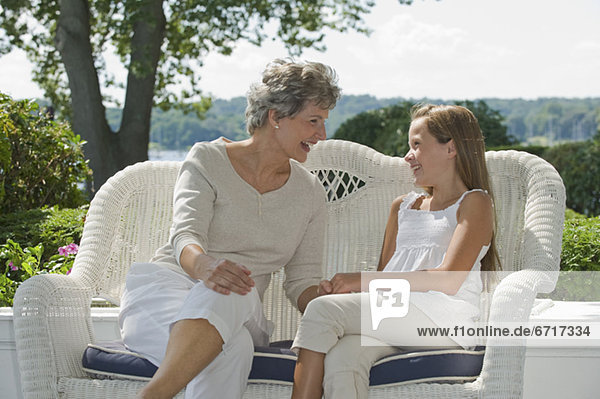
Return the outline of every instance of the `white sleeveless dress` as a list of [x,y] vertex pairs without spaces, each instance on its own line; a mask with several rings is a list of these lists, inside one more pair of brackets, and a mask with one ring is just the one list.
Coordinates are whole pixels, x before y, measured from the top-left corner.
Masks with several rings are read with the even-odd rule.
[[[466,192],[452,205],[442,210],[430,211],[412,209],[413,204],[422,194],[411,192],[404,198],[398,213],[398,229],[395,252],[385,267],[383,272],[404,272],[435,268],[440,266],[450,243],[453,234],[457,226],[457,211],[465,196],[474,191],[486,192],[477,188]],[[480,312],[480,297],[482,290],[482,282],[480,276],[481,260],[489,250],[489,246],[483,246],[468,276],[457,293],[453,295],[448,295],[438,291],[418,292],[411,292],[410,305],[417,307],[438,325],[451,328],[455,326],[468,328],[474,327],[479,318]],[[456,336],[451,338],[463,347],[469,347],[473,345],[473,340],[466,337]]]

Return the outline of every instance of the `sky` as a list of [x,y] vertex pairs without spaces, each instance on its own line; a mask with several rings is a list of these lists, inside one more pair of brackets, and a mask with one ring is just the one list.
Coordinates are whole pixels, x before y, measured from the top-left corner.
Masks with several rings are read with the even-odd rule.
[[[448,99],[570,97],[600,97],[600,0],[415,0],[411,6],[401,5],[395,0],[376,0],[376,5],[364,19],[373,32],[368,36],[352,32],[348,33],[326,32],[326,52],[308,50],[296,59],[324,62],[336,70],[344,94],[368,94],[380,98],[398,97]],[[271,59],[288,55],[280,42],[269,41],[260,48],[240,41],[232,55],[208,54],[200,71],[200,85],[205,94],[224,99],[245,95],[250,84],[259,80],[261,72]],[[22,52],[14,51],[0,58],[0,90],[16,98],[42,97],[43,93],[31,80],[31,67]],[[125,70],[109,58],[108,62],[117,77],[125,79]]]

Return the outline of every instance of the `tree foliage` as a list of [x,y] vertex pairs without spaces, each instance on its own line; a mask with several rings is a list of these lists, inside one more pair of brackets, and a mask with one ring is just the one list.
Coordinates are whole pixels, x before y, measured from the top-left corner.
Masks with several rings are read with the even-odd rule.
[[597,138],[582,142],[566,143],[548,148],[544,153],[543,157],[555,167],[561,176],[567,193],[567,207],[585,215],[590,216],[600,215],[600,137],[595,137]]
[[[394,105],[361,113],[345,121],[335,133],[334,138],[344,139],[357,142],[371,147],[382,153],[395,156],[404,155],[408,150],[408,130],[410,126],[410,112],[414,102],[404,100]],[[456,104],[465,106],[471,110],[477,118],[485,138],[486,147],[511,145],[516,144],[516,138],[506,135],[506,128],[502,123],[504,118],[497,110],[491,109],[483,100],[473,101],[457,101]]]
[[342,139],[352,141],[369,146],[380,152],[390,155],[396,156],[405,154],[408,149],[408,129],[410,125],[410,110],[413,105],[410,101],[402,101],[400,103],[379,109],[363,112],[345,121],[338,129],[332,138],[337,139]]
[[598,129],[598,118],[600,118],[600,98],[540,98],[535,100],[513,99],[509,100],[503,99],[485,99],[486,103],[491,107],[500,111],[505,118],[508,134],[516,137],[519,141],[531,144],[538,143],[550,145],[566,141],[583,141],[592,138]]
[[[145,75],[151,72],[145,60],[147,54],[132,60],[132,46],[133,36],[140,33],[145,24],[164,24],[159,67],[156,74],[155,104],[169,108],[175,106],[191,110],[203,110],[196,101],[203,95],[197,84],[199,78],[197,66],[201,66],[203,58],[212,51],[230,55],[239,39],[258,45],[268,39],[266,26],[273,21],[278,24],[276,34],[283,42],[291,55],[298,55],[306,48],[324,49],[323,42],[326,30],[369,32],[361,17],[374,5],[374,1],[338,0],[304,1],[300,0],[212,0],[199,2],[167,0],[154,1],[150,0],[92,0],[88,1],[62,1],[68,5],[84,2],[87,21],[67,21],[66,27],[79,23],[89,24],[89,40],[96,71],[106,87],[117,84],[114,76],[106,74],[106,52],[114,52],[128,68],[130,73]],[[10,51],[13,46],[23,49],[34,64],[34,81],[40,85],[55,105],[63,111],[69,108],[69,95],[64,66],[57,48],[59,21],[65,6],[58,1],[26,0],[4,1],[1,7],[0,27],[4,32],[0,46],[0,54]],[[153,15],[150,8],[153,4],[160,8],[164,21],[159,16]],[[173,90],[184,81],[190,82],[189,88]]]
[[[86,149],[97,187],[117,170],[131,163],[147,159],[151,112],[154,104],[166,110],[173,107],[202,114],[210,105],[210,100],[202,96],[198,83],[198,71],[204,57],[210,52],[229,54],[240,39],[258,45],[268,38],[268,27],[273,27],[291,55],[298,55],[306,48],[324,49],[323,38],[326,30],[369,32],[361,17],[375,4],[370,0],[210,0],[200,2],[172,0],[10,0],[2,2],[0,13],[0,53],[5,53],[13,47],[22,48],[34,65],[33,77],[62,115],[72,115],[73,129],[91,144]],[[127,68],[126,94],[123,109],[123,117],[118,128],[113,131],[107,123],[101,87],[123,85],[107,72],[105,54],[115,53]]]
[[463,106],[471,110],[478,120],[480,127],[485,138],[485,143],[487,148],[501,146],[514,145],[518,143],[518,140],[513,136],[507,134],[507,128],[504,124],[505,117],[498,110],[490,108],[488,104],[482,100],[474,101],[467,100],[463,101],[456,101],[455,104]]

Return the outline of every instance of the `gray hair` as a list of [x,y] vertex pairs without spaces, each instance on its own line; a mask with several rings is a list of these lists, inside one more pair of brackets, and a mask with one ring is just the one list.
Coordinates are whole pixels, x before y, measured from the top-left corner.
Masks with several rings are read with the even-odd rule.
[[275,110],[277,119],[296,116],[309,101],[319,107],[330,110],[334,108],[340,97],[341,90],[337,85],[337,76],[333,68],[317,62],[305,62],[299,63],[280,59],[276,59],[268,64],[262,76],[262,82],[253,84],[247,94],[246,125],[248,133],[252,135],[257,128],[261,127],[266,123],[269,109]]

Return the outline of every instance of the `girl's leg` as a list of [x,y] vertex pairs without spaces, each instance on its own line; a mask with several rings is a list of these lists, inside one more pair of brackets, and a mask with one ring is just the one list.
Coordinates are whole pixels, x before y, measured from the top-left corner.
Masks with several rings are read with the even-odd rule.
[[[398,351],[389,345],[407,347],[428,347],[435,346],[454,347],[458,345],[448,337],[440,337],[425,341],[417,334],[417,327],[436,327],[436,324],[415,306],[411,306],[407,315],[400,318],[384,319],[377,330],[371,330],[371,318],[367,292],[359,294],[344,294],[319,297],[310,302],[302,319],[293,347],[297,351],[300,347],[303,358],[299,366],[303,368],[314,367],[318,371],[322,367],[323,371],[310,374],[301,370],[296,374],[294,387],[296,392],[308,392],[321,385],[319,375],[325,374],[325,398],[350,397],[365,397],[368,386],[370,367],[379,358]],[[341,337],[353,335],[357,337],[348,339],[340,348],[336,348]],[[338,394],[340,389],[353,391],[353,393]],[[319,358],[316,353],[328,355]],[[352,384],[347,383],[348,378],[352,380]]]
[[323,386],[325,398],[364,399],[368,398],[368,393],[370,370],[372,366],[377,360],[400,351],[398,348],[386,345],[381,342],[381,346],[361,346],[361,337],[358,335],[346,335],[329,351],[325,357],[325,362]]
[[294,375],[294,385],[292,399],[307,399],[311,398],[320,399],[322,395],[322,390],[325,354],[331,349],[346,332],[360,331],[360,294],[340,294],[319,297],[312,300],[308,305],[305,311],[292,347],[299,354]]

